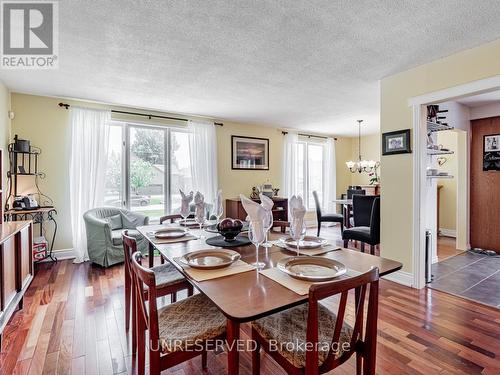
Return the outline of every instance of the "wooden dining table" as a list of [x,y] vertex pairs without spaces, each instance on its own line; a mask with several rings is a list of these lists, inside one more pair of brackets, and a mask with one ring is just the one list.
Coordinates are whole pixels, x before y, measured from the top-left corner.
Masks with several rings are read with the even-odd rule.
[[352,209],[353,201],[352,199],[336,199],[331,201],[333,203],[341,205],[342,205],[342,211],[344,218],[344,227],[348,228],[351,226],[350,223],[350,217]]
[[[256,271],[256,270],[198,282],[191,278],[185,271],[174,259],[196,250],[214,248],[205,243],[205,239],[199,239],[182,242],[163,244],[155,243],[150,233],[166,226],[162,225],[151,225],[138,227],[137,230],[148,239],[150,266],[156,249],[165,260],[173,264],[192,284],[197,289],[215,303],[227,319],[228,367],[228,374],[239,374],[239,355],[236,344],[240,336],[240,324],[261,318],[307,302],[309,295],[300,295]],[[374,267],[378,267],[381,276],[389,274],[402,268],[402,264],[396,261],[343,248],[321,255],[343,263],[349,269],[363,273]],[[259,261],[266,264],[265,268],[275,268],[279,260],[295,254],[276,246],[267,249],[262,247],[259,250]],[[229,248],[241,254],[241,259],[249,264],[256,261],[256,246],[250,245]],[[284,234],[270,232],[270,240],[276,240]],[[191,234],[200,236],[200,229],[190,229]],[[216,234],[203,231],[204,236],[209,237]]]

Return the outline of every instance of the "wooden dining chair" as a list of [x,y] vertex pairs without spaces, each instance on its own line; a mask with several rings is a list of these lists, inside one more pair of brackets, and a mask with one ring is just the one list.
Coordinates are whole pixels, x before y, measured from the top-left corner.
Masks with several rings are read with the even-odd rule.
[[[260,347],[290,374],[295,375],[299,374],[314,375],[325,373],[341,365],[356,352],[356,374],[375,374],[378,302],[378,287],[379,273],[378,268],[373,268],[369,271],[356,277],[332,282],[312,285],[309,290],[308,303],[257,320],[252,323],[252,338],[256,344],[256,349],[252,353],[252,366],[254,375],[260,374]],[[352,326],[345,322],[346,309],[350,291],[354,290],[354,322]],[[318,301],[340,294],[339,306],[335,314]],[[369,294],[367,308],[365,314],[365,299],[368,290]]]
[[[187,288],[188,297],[193,294],[193,287],[175,267],[169,263],[152,267],[151,270],[156,276],[158,296],[170,295],[172,303],[176,301],[176,292]],[[133,295],[134,291],[132,284],[133,282],[131,264],[132,254],[137,251],[136,239],[128,235],[128,231],[124,230],[122,234],[125,262],[125,279],[124,283],[125,297],[125,328],[128,333],[132,314],[132,324],[133,328],[132,337],[132,346],[135,350],[135,340],[134,309],[132,308],[134,297]]]
[[317,221],[317,236],[320,237],[321,225],[324,222],[333,222],[340,223],[341,233],[343,232],[344,222],[344,216],[341,214],[333,213],[323,214],[322,211],[317,191],[312,192],[314,198],[316,211]]
[[173,223],[178,220],[184,218],[179,214],[169,214],[171,215],[167,215],[160,217],[159,222],[160,220],[160,224],[164,224],[162,223],[167,222]]
[[[150,268],[146,268],[141,265],[142,254],[136,251],[132,256],[132,269],[135,280],[134,284],[137,289],[135,296],[137,328],[137,368],[140,375],[145,373],[145,354],[147,346],[149,353],[149,374],[156,375],[162,371],[199,355],[202,355],[202,368],[207,368],[207,350],[214,347],[215,340],[224,340],[226,335],[226,318],[220,311],[215,304],[204,295],[200,293],[177,302],[158,308],[157,303],[158,292],[157,287],[156,275]],[[145,330],[149,331],[149,342],[145,343]]]

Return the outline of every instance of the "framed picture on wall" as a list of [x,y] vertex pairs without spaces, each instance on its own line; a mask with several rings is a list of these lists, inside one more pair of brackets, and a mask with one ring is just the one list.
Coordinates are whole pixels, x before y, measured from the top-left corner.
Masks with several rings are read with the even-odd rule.
[[382,135],[382,155],[389,155],[407,153],[411,153],[410,138],[410,129],[402,130],[384,133]]
[[485,135],[483,138],[483,171],[500,171],[500,134],[493,135]]
[[232,143],[231,151],[232,163],[232,169],[259,170],[269,170],[269,139],[240,136],[231,135]]

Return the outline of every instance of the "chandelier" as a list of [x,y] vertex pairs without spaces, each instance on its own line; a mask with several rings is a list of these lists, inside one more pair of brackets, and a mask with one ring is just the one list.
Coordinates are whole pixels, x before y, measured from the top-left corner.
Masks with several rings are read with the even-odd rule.
[[357,120],[358,124],[358,161],[347,161],[346,164],[351,173],[355,173],[356,172],[360,173],[364,172],[369,173],[374,172],[378,168],[380,164],[378,161],[370,160],[362,160],[361,155],[361,124],[364,120]]

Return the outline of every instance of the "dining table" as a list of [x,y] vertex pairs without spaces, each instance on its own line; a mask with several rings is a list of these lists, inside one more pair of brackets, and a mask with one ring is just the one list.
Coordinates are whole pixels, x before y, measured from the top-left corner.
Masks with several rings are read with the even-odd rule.
[[[199,238],[188,241],[169,243],[157,243],[151,234],[167,225],[155,225],[140,226],[136,229],[149,241],[149,256],[152,260],[156,250],[164,260],[173,264],[197,290],[205,295],[217,306],[227,319],[226,327],[228,360],[228,374],[234,375],[239,373],[239,364],[238,341],[240,337],[240,324],[252,321],[290,308],[308,302],[308,295],[300,295],[279,283],[265,276],[255,269],[250,271],[202,281],[197,281],[190,277],[184,268],[175,261],[179,257],[196,250],[214,248],[204,242],[207,238],[218,234],[202,230],[204,238]],[[344,248],[333,250],[321,255],[345,264],[346,268],[361,273],[368,271],[373,267],[378,267],[380,276],[389,274],[402,268],[402,264],[396,261]],[[265,269],[275,268],[281,259],[296,254],[273,244],[270,248],[259,247],[259,262],[265,262]],[[241,260],[249,264],[256,261],[256,249],[253,244],[228,248],[238,252],[241,256]],[[275,241],[285,234],[269,232],[269,240]],[[190,229],[190,233],[198,237],[201,233],[199,229]],[[166,224],[170,226],[177,224]]]
[[341,205],[342,205],[342,211],[344,218],[344,227],[349,228],[351,227],[350,218],[352,209],[353,201],[352,199],[336,199],[331,201],[333,203]]

